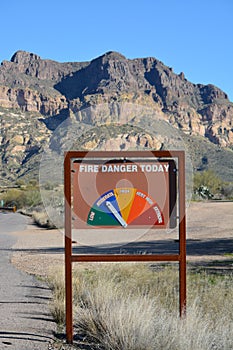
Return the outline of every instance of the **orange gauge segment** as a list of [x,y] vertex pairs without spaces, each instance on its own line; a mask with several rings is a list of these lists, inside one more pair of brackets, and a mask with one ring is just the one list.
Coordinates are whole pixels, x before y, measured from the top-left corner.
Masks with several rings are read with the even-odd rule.
[[140,190],[136,190],[130,213],[128,217],[128,223],[130,223],[135,219],[140,216],[143,212],[150,208],[151,206],[154,202],[146,193]]

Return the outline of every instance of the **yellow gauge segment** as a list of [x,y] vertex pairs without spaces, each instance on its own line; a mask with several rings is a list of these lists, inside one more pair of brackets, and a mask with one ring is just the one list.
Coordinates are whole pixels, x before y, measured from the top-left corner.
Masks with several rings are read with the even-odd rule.
[[115,190],[114,188],[114,193],[117,200],[118,205],[122,216],[125,221],[127,221],[133,202],[135,196],[136,190],[135,188],[116,188]]

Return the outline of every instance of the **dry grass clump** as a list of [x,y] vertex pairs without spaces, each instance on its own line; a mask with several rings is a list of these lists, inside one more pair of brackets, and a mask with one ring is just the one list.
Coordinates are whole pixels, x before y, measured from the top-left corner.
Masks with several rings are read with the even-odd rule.
[[64,273],[62,268],[60,267],[59,267],[55,269],[54,268],[51,274],[48,278],[48,282],[53,292],[53,298],[50,304],[50,307],[51,313],[55,321],[60,325],[64,323],[65,321],[65,282],[64,284],[65,278]]
[[34,223],[40,227],[45,228],[52,229],[56,228],[56,227],[49,217],[47,213],[43,211],[33,211],[31,214],[31,215],[33,219]]
[[[215,276],[202,273],[188,273],[188,304],[187,315],[186,319],[180,319],[178,313],[178,273],[177,268],[169,267],[152,268],[145,264],[105,264],[101,266],[74,271],[74,281],[73,291],[74,295],[75,333],[84,338],[86,344],[91,344],[89,349],[116,350],[226,350],[233,350],[233,293],[232,276]],[[56,313],[60,321],[64,321],[58,311],[60,302],[64,307],[64,288],[60,286],[65,282],[61,275],[53,285],[55,296]]]

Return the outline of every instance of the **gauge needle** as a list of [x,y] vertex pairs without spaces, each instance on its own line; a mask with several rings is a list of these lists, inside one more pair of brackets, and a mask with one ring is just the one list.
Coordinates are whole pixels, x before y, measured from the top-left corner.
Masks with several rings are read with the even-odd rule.
[[115,208],[111,203],[112,202],[106,201],[106,205],[111,212],[123,227],[125,228],[127,227],[127,223],[125,221],[118,212]]

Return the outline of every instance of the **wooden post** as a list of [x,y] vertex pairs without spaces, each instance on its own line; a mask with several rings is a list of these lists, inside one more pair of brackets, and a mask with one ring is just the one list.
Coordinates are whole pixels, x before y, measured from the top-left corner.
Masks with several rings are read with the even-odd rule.
[[64,167],[64,183],[65,205],[65,286],[66,298],[65,302],[66,312],[66,328],[67,342],[72,345],[73,339],[73,319],[72,296],[72,263],[71,259],[72,253],[72,232],[71,221],[72,223],[71,216],[71,169],[70,158],[67,152],[65,156]]
[[180,294],[180,317],[185,316],[186,312],[186,213],[185,215],[186,210],[185,205],[185,154],[180,152],[180,155],[178,156],[179,162],[179,170],[178,168],[179,174],[178,178],[179,194],[179,256],[180,254],[179,268]]

